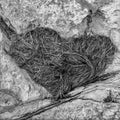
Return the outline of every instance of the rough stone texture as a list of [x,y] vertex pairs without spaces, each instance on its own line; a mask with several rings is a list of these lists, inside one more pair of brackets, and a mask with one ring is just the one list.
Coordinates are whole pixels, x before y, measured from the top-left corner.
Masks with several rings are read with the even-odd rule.
[[[120,20],[119,22],[120,16],[120,0],[90,0],[87,2],[83,0],[22,0],[0,0],[0,12],[3,16],[8,18],[17,31],[19,33],[27,31],[29,29],[34,28],[38,25],[52,28],[59,32],[63,37],[70,37],[74,35],[83,34],[83,32],[86,27],[86,21],[82,21],[84,17],[88,14],[88,9],[90,8],[95,11],[98,6],[102,10],[105,16],[105,19],[98,17],[93,19],[94,21],[90,28],[96,33],[110,36],[114,44],[120,49]],[[99,82],[95,84],[91,84],[86,88],[81,87],[70,93],[70,94],[74,95],[76,93],[82,92],[77,100],[72,101],[51,109],[45,112],[30,119],[31,120],[62,120],[120,120],[120,88],[119,90],[120,83],[119,78],[120,80],[120,75],[117,76],[104,82]],[[4,120],[6,118],[10,120],[28,112],[31,112],[38,109],[51,103],[50,99],[44,100],[42,99],[50,97],[50,94],[42,87],[35,84],[30,78],[24,70],[20,70],[11,59],[10,57],[5,54],[2,48],[6,39],[4,35],[2,35],[0,31],[0,91],[5,93],[6,89],[8,91],[12,91],[17,99],[20,103],[15,107],[8,110],[7,112],[0,114],[0,120]],[[110,65],[106,72],[114,71],[116,70],[120,70],[120,64],[119,66],[120,58],[120,54],[119,52],[115,54],[115,58],[112,65]],[[1,111],[1,105],[0,108]]]

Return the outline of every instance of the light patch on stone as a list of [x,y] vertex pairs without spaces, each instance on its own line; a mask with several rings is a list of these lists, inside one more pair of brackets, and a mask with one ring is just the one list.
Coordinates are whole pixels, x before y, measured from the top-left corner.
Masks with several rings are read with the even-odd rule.
[[113,41],[115,45],[116,45],[119,50],[120,50],[120,30],[116,29],[111,29],[110,33],[110,37]]
[[0,43],[2,40],[2,34],[0,30]]

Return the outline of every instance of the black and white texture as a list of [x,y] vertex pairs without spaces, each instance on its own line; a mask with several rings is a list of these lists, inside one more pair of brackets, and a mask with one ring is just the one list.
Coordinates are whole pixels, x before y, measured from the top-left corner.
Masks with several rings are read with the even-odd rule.
[[[11,30],[10,31],[15,34],[10,35],[10,34],[5,36],[5,32],[0,30],[0,91],[0,95],[2,99],[0,99],[0,112],[3,112],[0,115],[0,119],[19,120],[26,120],[30,118],[32,120],[43,120],[41,119],[50,120],[89,120],[112,120],[120,118],[120,111],[119,107],[120,99],[120,88],[120,76],[119,72],[120,68],[120,61],[119,63],[120,55],[118,50],[114,55],[114,58],[107,64],[105,69],[99,76],[99,74],[95,77],[91,77],[95,73],[93,64],[91,60],[84,55],[79,57],[79,61],[87,61],[86,63],[90,65],[84,65],[83,73],[88,68],[92,70],[87,72],[87,76],[83,77],[91,78],[90,80],[86,79],[81,81],[85,81],[85,83],[80,82],[82,84],[74,88],[75,84],[72,89],[67,90],[68,94],[66,93],[60,98],[66,98],[64,99],[59,99],[60,97],[56,98],[59,101],[52,101],[50,91],[46,86],[46,89],[41,85],[34,82],[31,71],[35,72],[29,69],[26,65],[26,61],[31,63],[28,64],[33,64],[28,54],[24,53],[27,57],[22,57],[23,62],[19,64],[19,52],[17,52],[15,60],[11,55],[14,50],[14,44],[17,44],[16,40],[21,39],[28,33],[33,30],[37,28],[42,28],[37,26],[39,26],[51,28],[62,36],[60,40],[59,49],[55,54],[54,59],[52,57],[52,65],[51,63],[51,59],[48,61],[49,56],[44,58],[45,62],[41,63],[46,65],[47,70],[53,70],[62,71],[63,64],[62,60],[66,61],[70,60],[69,64],[73,63],[74,60],[78,61],[78,55],[69,55],[72,51],[73,38],[74,39],[87,36],[109,36],[113,43],[117,46],[119,51],[120,45],[119,40],[120,36],[119,26],[120,28],[119,19],[120,1],[118,0],[113,1],[109,0],[100,1],[92,0],[55,0],[44,0],[46,1],[37,0],[33,1],[29,0],[0,0],[0,14],[5,17],[5,21]],[[11,91],[16,99],[17,96],[17,103],[23,102],[14,106],[10,106],[15,103],[14,102],[11,95],[7,96],[5,91]],[[55,72],[55,78],[59,78],[60,75]],[[66,78],[65,74],[60,78]],[[81,63],[75,62],[74,63],[80,64],[79,66],[80,68]],[[38,66],[33,70],[37,71]],[[48,65],[50,65],[50,69],[47,69]],[[5,38],[8,35],[9,40]],[[70,78],[74,79],[74,75]],[[97,7],[100,10],[96,11]],[[33,57],[36,55],[32,53]],[[71,66],[75,68],[73,64]],[[6,22],[6,17],[8,19]],[[22,48],[22,44],[20,49]],[[37,64],[38,62],[34,63]],[[63,73],[65,72],[58,72]]]
[[58,32],[50,28],[40,27],[36,27],[36,28],[25,33],[19,34],[18,34],[11,28],[6,24],[4,20],[1,15],[0,20],[0,28],[1,30],[7,37],[11,42],[11,45],[9,51],[5,50],[7,54],[9,54],[13,59],[19,67],[27,71],[32,80],[36,83],[43,86],[55,99],[64,98],[67,94],[68,93],[78,87],[86,85],[97,81],[96,77],[97,78],[101,77],[104,73],[109,64],[111,64],[114,58],[114,54],[116,53],[117,49],[116,47],[112,42],[110,38],[106,36],[94,34],[93,35],[87,34],[86,33],[83,35],[76,38],[73,38],[69,40],[69,38],[66,39],[61,37]]

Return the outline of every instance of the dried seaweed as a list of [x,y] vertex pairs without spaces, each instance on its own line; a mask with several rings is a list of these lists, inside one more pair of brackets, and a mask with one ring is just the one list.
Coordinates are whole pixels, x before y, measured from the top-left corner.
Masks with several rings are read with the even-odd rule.
[[[8,54],[13,58],[20,68],[25,69],[35,83],[39,84],[46,88],[53,96],[54,99],[65,98],[67,94],[68,93],[76,88],[76,87],[85,86],[91,83],[93,83],[99,80],[109,64],[111,64],[114,58],[114,55],[117,50],[116,46],[113,44],[109,37],[108,37],[101,35],[89,35],[85,34],[76,38],[72,38],[71,40],[65,40],[70,42],[63,42],[64,38],[60,37],[59,33],[53,29],[41,27],[36,27],[35,29],[27,32],[21,35],[17,34],[17,40],[13,42],[11,46],[10,45],[10,50],[6,52]],[[0,23],[0,27],[4,34],[5,30],[5,27],[2,27],[1,24],[5,24],[6,25],[2,20]],[[7,33],[11,38],[11,31],[7,25]],[[107,79],[109,78],[102,77],[104,78],[101,80]]]
[[117,50],[116,46],[113,44],[109,37],[104,36],[100,35],[88,36],[84,35],[82,36],[74,39],[71,48],[73,51],[79,53],[77,54],[81,54],[87,57],[91,62],[95,69],[95,74],[99,74],[103,72],[104,72],[105,68],[106,70],[107,64],[109,64],[113,61],[114,57],[114,54]]

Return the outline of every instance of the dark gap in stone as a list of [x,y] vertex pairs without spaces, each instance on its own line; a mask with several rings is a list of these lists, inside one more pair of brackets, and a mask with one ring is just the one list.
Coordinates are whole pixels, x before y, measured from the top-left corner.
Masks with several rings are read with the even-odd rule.
[[[64,98],[67,94],[68,93],[78,87],[85,86],[98,81],[103,81],[108,79],[109,78],[114,77],[109,74],[104,75],[104,73],[107,68],[109,64],[111,64],[114,58],[114,54],[118,51],[116,47],[112,42],[110,38],[102,35],[89,35],[85,34],[76,38],[70,38],[69,43],[63,42],[62,38],[57,31],[54,30],[50,28],[38,27],[37,27],[33,30],[29,31],[24,34],[17,34],[17,40],[13,42],[11,46],[10,47],[10,51],[6,51],[6,54],[9,54],[15,61],[17,65],[21,68],[26,70],[30,76],[33,81],[38,84],[43,86],[46,90],[52,94],[54,99],[56,100]],[[5,22],[0,21],[0,28],[4,34],[5,28],[1,26]],[[11,31],[7,25],[7,33],[11,38]],[[89,24],[91,21],[91,16],[88,16],[89,20],[88,21]],[[92,14],[92,11],[90,11],[90,14]]]

